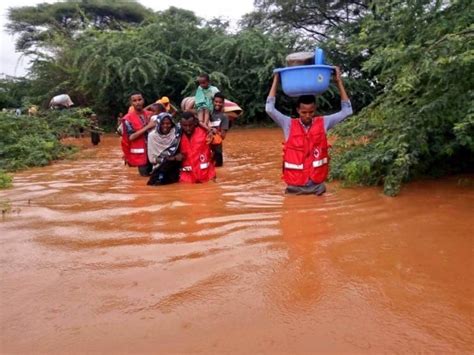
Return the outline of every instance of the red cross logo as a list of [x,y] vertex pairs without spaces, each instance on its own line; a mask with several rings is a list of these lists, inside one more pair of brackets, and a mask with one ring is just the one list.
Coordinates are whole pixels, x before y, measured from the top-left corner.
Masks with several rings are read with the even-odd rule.
[[318,148],[316,147],[314,150],[313,154],[316,159],[318,159],[320,155],[320,152]]

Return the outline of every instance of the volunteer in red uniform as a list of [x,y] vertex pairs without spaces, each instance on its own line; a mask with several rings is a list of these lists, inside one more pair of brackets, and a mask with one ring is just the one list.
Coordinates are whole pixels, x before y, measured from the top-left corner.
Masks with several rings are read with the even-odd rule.
[[191,183],[203,183],[215,178],[216,176],[215,168],[209,143],[210,141],[208,133],[204,128],[200,127],[196,116],[191,112],[184,112],[181,117],[180,125],[183,133],[181,138],[180,147],[180,151],[183,156],[183,159],[180,174],[180,182]]
[[138,167],[139,174],[146,177],[150,174],[152,166],[149,162],[147,156],[147,131],[155,126],[156,122],[150,120],[152,112],[144,110],[144,100],[141,93],[133,93],[130,97],[130,103],[133,108],[122,120],[123,124],[122,147],[126,164]]
[[303,194],[311,194],[322,195],[326,190],[324,182],[328,176],[329,166],[328,144],[326,135],[327,131],[353,113],[351,104],[344,87],[339,67],[336,67],[335,79],[341,99],[341,111],[334,114],[322,116],[316,116],[316,102],[314,96],[306,95],[298,98],[297,107],[298,118],[291,118],[284,115],[275,109],[275,97],[278,85],[279,75],[275,74],[272,86],[266,104],[266,112],[284,130],[285,141],[283,152],[283,179],[287,184],[286,193]]

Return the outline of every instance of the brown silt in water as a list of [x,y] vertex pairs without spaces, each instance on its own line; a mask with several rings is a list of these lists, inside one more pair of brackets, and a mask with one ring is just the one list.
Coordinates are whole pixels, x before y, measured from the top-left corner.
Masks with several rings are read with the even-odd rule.
[[342,188],[336,183],[328,183],[328,193],[320,197],[283,195],[284,185],[281,179],[281,131],[274,128],[231,131],[224,144],[225,166],[219,169],[217,183],[152,187],[131,168],[122,166],[119,138],[108,135],[98,147],[91,147],[87,139],[81,140],[85,147],[80,159],[58,162],[48,167],[31,169],[15,175],[14,187],[0,192],[1,202],[10,209],[0,221],[1,320],[0,353],[237,353],[402,352],[473,353],[473,288],[474,282],[472,224],[474,194],[471,187],[458,184],[458,178],[410,183],[396,199],[384,196],[379,188]]

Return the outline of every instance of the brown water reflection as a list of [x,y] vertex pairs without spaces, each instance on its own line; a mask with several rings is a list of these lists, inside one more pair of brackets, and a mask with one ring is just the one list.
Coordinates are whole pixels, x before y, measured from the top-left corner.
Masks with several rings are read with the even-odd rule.
[[70,353],[99,352],[142,353],[202,352],[207,353],[389,352],[474,352],[473,329],[474,270],[473,259],[472,222],[474,194],[472,188],[459,186],[456,178],[409,184],[398,198],[387,198],[376,188],[343,189],[330,182],[326,196],[285,196],[280,178],[281,134],[278,130],[260,129],[231,132],[225,146],[226,166],[218,170],[218,183],[148,187],[145,180],[121,164],[118,138],[109,136],[95,149],[85,140],[81,159],[60,162],[48,167],[29,170],[16,175],[13,189],[0,192],[1,201],[9,200],[13,210],[0,221],[1,309],[1,353]]

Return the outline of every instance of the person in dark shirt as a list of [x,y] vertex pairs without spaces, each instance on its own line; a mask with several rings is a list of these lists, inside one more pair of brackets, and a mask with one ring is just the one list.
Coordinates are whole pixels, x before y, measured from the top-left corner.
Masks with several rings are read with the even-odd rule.
[[90,127],[91,143],[94,145],[98,145],[100,142],[100,129],[98,123],[98,118],[97,116],[94,112],[90,117]]
[[225,97],[222,93],[218,92],[214,95],[213,101],[213,105],[214,109],[210,118],[210,122],[211,130],[213,135],[213,139],[211,144],[211,148],[213,152],[214,160],[217,167],[223,166],[223,148],[222,141],[225,139],[227,131],[229,130],[229,120],[227,116],[224,112],[224,105]]

